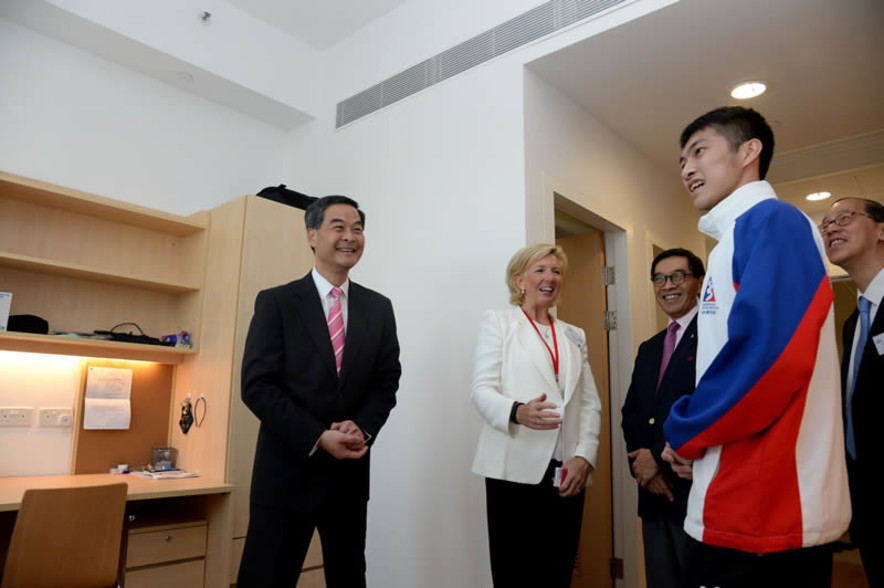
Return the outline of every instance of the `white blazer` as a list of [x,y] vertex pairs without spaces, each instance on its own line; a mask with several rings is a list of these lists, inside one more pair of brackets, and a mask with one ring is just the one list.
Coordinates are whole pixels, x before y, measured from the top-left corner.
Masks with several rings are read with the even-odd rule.
[[529,484],[540,483],[554,452],[560,430],[535,430],[509,422],[513,401],[527,402],[546,392],[548,401],[556,403],[563,415],[561,430],[564,461],[574,456],[582,456],[595,468],[601,424],[601,405],[588,361],[585,335],[583,330],[558,320],[555,324],[559,351],[559,375],[564,384],[564,398],[559,390],[548,350],[520,308],[486,312],[481,325],[476,349],[472,393],[473,404],[485,420],[472,467],[474,473],[491,478]]

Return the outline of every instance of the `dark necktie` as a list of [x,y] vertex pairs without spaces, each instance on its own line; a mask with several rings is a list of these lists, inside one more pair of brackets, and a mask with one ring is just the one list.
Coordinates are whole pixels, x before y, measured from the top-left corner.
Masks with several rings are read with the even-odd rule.
[[677,332],[681,325],[674,321],[669,325],[667,333],[664,339],[663,347],[663,351],[657,385],[657,390],[659,387],[662,379],[675,348],[676,338]]
[[846,442],[847,450],[852,458],[856,459],[856,452],[854,428],[852,409],[852,400],[857,381],[858,374],[870,327],[870,316],[871,302],[864,297],[860,296],[858,300],[860,322],[859,327],[859,335],[856,347],[853,353],[853,362],[852,379],[849,393],[847,399],[847,421]]

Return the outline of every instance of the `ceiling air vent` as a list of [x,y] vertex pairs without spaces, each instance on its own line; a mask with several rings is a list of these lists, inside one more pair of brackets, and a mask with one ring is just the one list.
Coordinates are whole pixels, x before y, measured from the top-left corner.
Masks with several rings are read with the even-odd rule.
[[618,4],[626,0],[551,0],[416,65],[338,103],[337,107],[336,128],[340,128],[371,113],[494,58],[580,21]]

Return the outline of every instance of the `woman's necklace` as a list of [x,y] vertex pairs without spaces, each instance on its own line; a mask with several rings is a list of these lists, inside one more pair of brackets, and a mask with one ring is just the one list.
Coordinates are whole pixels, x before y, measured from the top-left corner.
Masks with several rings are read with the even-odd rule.
[[521,309],[529,321],[549,352],[552,362],[554,370],[556,382],[559,383],[559,356],[556,333],[553,319],[551,315],[547,315],[549,319],[555,352],[553,350],[549,345],[530,315],[526,312],[524,308]]

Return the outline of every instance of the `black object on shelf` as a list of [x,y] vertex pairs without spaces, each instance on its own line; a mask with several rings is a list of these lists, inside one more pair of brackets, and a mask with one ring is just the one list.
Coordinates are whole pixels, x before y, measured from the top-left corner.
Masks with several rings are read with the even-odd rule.
[[[116,341],[156,345],[166,345],[160,339],[146,335],[138,324],[130,322],[118,324],[109,330],[95,330],[94,333],[98,335],[102,335],[107,337],[111,340]],[[116,332],[118,328],[127,325],[133,326],[139,331],[139,335],[131,332]]]
[[24,314],[20,315],[11,315],[8,317],[7,330],[12,331],[39,334],[49,334],[49,328],[48,321],[36,315]]

